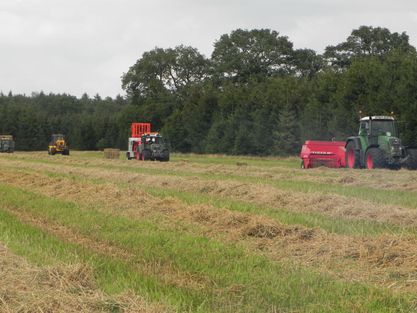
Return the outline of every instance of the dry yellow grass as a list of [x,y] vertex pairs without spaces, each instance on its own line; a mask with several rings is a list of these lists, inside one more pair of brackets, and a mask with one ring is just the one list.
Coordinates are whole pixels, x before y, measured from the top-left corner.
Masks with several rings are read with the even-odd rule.
[[155,313],[166,312],[162,307],[148,303],[131,292],[126,292],[116,297],[109,297],[97,289],[91,270],[86,266],[81,264],[65,265],[59,265],[48,267],[37,267],[9,251],[5,247],[0,245],[0,312],[11,313],[19,312],[24,313],[69,312],[113,312],[117,310],[121,312]]

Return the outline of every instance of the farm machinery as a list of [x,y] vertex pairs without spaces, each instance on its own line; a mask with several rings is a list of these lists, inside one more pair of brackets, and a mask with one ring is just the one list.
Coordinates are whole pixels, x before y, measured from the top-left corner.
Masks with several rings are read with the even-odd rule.
[[410,169],[417,169],[417,149],[403,146],[398,135],[398,131],[394,117],[390,116],[368,116],[360,119],[359,132],[357,136],[348,137],[346,141],[306,141],[302,148],[300,156],[302,160],[301,165],[302,168],[311,168],[321,166],[333,167],[362,168],[372,169],[377,168],[384,168],[399,169],[403,167]]
[[51,155],[60,154],[65,155],[69,155],[70,151],[67,143],[63,134],[54,134],[51,136],[51,140],[48,146],[48,154]]
[[149,160],[168,161],[170,157],[169,146],[168,142],[164,139],[160,133],[156,132],[151,132],[151,123],[131,123],[131,136],[128,141],[128,151],[126,152],[126,156],[127,160],[134,159],[145,161]]
[[14,152],[15,144],[14,140],[12,135],[0,135],[0,152],[5,152],[10,153]]

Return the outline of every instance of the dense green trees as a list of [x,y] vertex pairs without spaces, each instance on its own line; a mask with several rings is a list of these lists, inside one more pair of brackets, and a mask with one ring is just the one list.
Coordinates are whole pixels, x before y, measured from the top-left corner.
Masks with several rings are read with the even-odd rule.
[[46,150],[51,133],[63,133],[67,135],[71,148],[83,150],[90,150],[104,147],[123,146],[126,140],[127,132],[124,127],[120,127],[119,118],[120,113],[126,108],[127,104],[126,100],[119,97],[115,99],[107,98],[103,100],[98,97],[92,99],[85,95],[79,99],[68,95],[56,95],[52,94],[46,95],[42,93],[29,96],[0,95],[0,133],[11,134],[16,138],[16,150]]
[[297,153],[304,139],[343,139],[357,131],[359,109],[366,114],[386,114],[393,111],[397,116],[403,140],[406,144],[417,145],[417,53],[406,34],[391,33],[387,28],[362,26],[353,31],[343,43],[327,47],[323,56],[310,49],[294,49],[290,39],[269,29],[251,30],[238,29],[222,36],[215,42],[212,57],[206,58],[195,48],[182,45],[169,49],[156,48],[143,54],[122,76],[122,84],[127,96],[114,99],[84,96],[77,98],[70,96],[39,93],[28,96],[0,95],[0,133],[12,133],[16,138],[16,148],[24,150],[45,149],[50,133],[61,132],[67,134],[72,148],[85,150],[112,147],[125,148],[131,121],[148,121],[170,139],[173,149],[184,152],[271,155],[285,155]]

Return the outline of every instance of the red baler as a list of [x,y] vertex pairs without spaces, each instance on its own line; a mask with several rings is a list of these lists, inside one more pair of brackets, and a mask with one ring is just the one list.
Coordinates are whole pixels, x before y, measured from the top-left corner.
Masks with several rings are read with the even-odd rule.
[[318,141],[308,140],[303,144],[300,156],[302,160],[301,167],[304,168],[312,168],[322,166],[328,167],[335,168],[345,167],[345,148],[346,142],[342,141]]

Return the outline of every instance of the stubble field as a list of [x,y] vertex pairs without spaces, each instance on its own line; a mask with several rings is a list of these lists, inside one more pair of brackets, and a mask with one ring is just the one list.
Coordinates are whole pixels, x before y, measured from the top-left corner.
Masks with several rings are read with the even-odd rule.
[[100,152],[72,152],[71,156],[48,156],[46,152],[21,153],[0,154],[0,312],[320,312],[415,312],[417,304],[417,172],[409,171],[324,169],[300,170],[298,158],[262,158],[188,155],[175,154],[169,163],[117,160],[105,160]]

